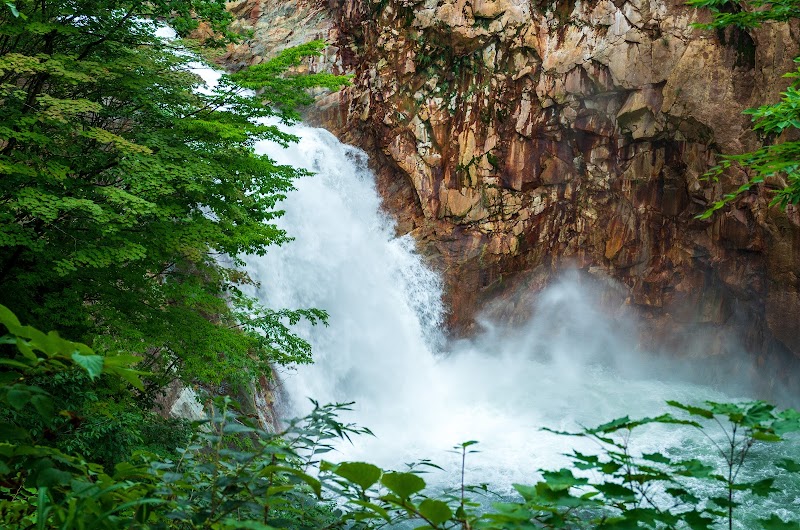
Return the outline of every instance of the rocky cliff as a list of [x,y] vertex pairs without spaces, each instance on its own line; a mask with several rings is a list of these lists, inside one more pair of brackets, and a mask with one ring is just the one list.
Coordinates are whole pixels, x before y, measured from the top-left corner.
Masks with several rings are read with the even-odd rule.
[[225,59],[232,66],[254,63],[288,45],[322,37],[331,42],[327,55],[309,67],[353,74],[353,86],[321,99],[311,118],[372,154],[387,207],[396,215],[400,232],[411,232],[446,275],[453,330],[468,331],[478,310],[489,307],[507,319],[519,318],[537,291],[558,271],[572,266],[613,280],[625,303],[646,317],[645,338],[677,348],[699,347],[710,353],[723,353],[738,344],[759,355],[759,363],[800,354],[800,211],[769,208],[769,184],[745,196],[706,222],[695,218],[726,191],[745,181],[746,175],[732,172],[716,183],[701,179],[720,153],[741,152],[759,145],[743,109],[776,100],[788,82],[779,76],[792,69],[800,36],[798,25],[771,25],[752,31],[708,32],[691,27],[705,15],[672,0],[551,0],[329,0],[247,0],[231,4],[239,28],[253,31],[251,40],[230,49]]

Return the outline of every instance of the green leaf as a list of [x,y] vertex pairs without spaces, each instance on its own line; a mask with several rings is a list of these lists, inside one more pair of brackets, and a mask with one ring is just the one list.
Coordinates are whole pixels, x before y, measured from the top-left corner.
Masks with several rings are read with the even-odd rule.
[[790,459],[786,458],[777,462],[776,466],[787,471],[791,473],[800,473],[800,462]]
[[321,484],[319,480],[300,470],[291,467],[272,465],[264,467],[261,471],[262,474],[267,475],[274,473],[284,473],[293,476],[306,483],[313,490],[317,497],[321,497]]
[[682,518],[689,526],[693,530],[712,530],[715,526],[715,521],[711,518],[699,513],[695,511],[691,511],[682,515]]
[[744,485],[754,494],[763,497],[768,497],[772,493],[776,493],[780,491],[780,490],[772,487],[774,483],[775,479],[773,478],[766,478],[756,482],[750,483]]
[[641,455],[643,459],[654,462],[668,465],[673,461],[669,458],[660,453],[648,453]]
[[13,407],[18,410],[22,409],[31,399],[31,393],[27,390],[23,388],[19,388],[18,386],[13,386],[8,391],[6,395],[6,401]]
[[755,440],[767,442],[778,442],[782,440],[782,438],[776,434],[759,430],[758,430],[751,433],[752,438]]
[[697,416],[708,419],[713,419],[714,415],[712,411],[710,410],[699,407],[683,404],[676,401],[671,400],[666,403],[673,407],[678,408],[687,412],[692,415]]
[[383,474],[381,478],[381,483],[402,499],[406,499],[415,493],[425,488],[425,481],[417,475],[410,473],[392,472]]
[[418,505],[418,510],[422,516],[435,526],[437,526],[449,520],[452,516],[452,512],[449,506],[445,502],[434,499],[425,499]]
[[630,418],[626,415],[625,417],[617,418],[611,421],[596,427],[588,430],[588,432],[595,433],[606,433],[606,434],[615,432],[619,430],[628,428],[631,422]]
[[257,430],[252,427],[236,422],[227,422],[223,427],[223,433],[228,434],[232,434],[251,433]]
[[544,480],[549,487],[551,489],[555,491],[567,490],[572,487],[582,485],[588,484],[588,479],[575,477],[570,469],[563,468],[557,471],[545,471],[542,473]]
[[627,502],[634,501],[636,496],[634,491],[627,487],[619,484],[608,482],[610,483],[598,484],[594,485],[594,488],[601,492],[607,499],[620,499]]
[[85,369],[89,375],[91,379],[95,379],[101,375],[103,370],[104,360],[102,356],[96,355],[86,355],[76,352],[71,356],[75,363]]
[[20,17],[20,13],[17,8],[15,4],[15,3],[6,1],[5,4],[9,9],[13,16],[18,18]]
[[146,373],[125,368],[115,368],[107,370],[108,373],[116,375],[130,384],[139,390],[145,390],[144,385],[139,376]]
[[350,504],[353,504],[367,509],[375,513],[379,517],[389,522],[391,518],[388,512],[382,507],[370,502],[356,499],[357,500],[349,500]]
[[4,305],[0,304],[0,321],[12,334],[16,334],[21,326],[20,322],[12,311]]
[[793,409],[786,409],[777,414],[777,420],[773,423],[772,427],[775,433],[780,436],[793,432],[800,431],[800,411]]
[[114,466],[114,474],[113,476],[114,480],[121,481],[129,479],[135,479],[142,476],[147,476],[149,470],[142,466],[138,466],[128,462],[120,462]]
[[697,478],[705,478],[712,477],[715,470],[715,467],[705,464],[696,458],[684,461],[676,462],[674,464],[676,468],[675,473],[679,475]]
[[738,503],[727,498],[727,497],[716,496],[714,497],[710,497],[709,499],[722,508],[726,509],[730,508],[734,508],[739,505]]
[[36,477],[36,483],[37,487],[48,487],[59,486],[69,484],[73,477],[71,473],[57,469],[53,467],[48,467],[39,472]]
[[681,499],[685,502],[692,503],[698,503],[700,499],[691,493],[686,489],[682,487],[673,487],[671,488],[665,488],[665,492],[670,495]]
[[18,349],[23,355],[26,359],[33,362],[33,364],[37,363],[39,360],[37,356],[31,347],[28,342],[22,339],[18,339],[16,343]]
[[9,366],[17,368],[24,370],[28,370],[32,366],[16,361],[4,359],[0,359],[0,366]]
[[16,371],[4,371],[0,373],[0,387],[9,385],[16,382],[20,381],[21,377],[21,373]]
[[343,462],[337,467],[334,472],[345,479],[356,484],[365,490],[377,482],[381,478],[382,472],[380,468],[371,464],[359,462]]
[[538,498],[539,493],[536,487],[534,486],[519,484],[513,484],[514,489],[518,492],[523,499],[527,501],[531,501]]

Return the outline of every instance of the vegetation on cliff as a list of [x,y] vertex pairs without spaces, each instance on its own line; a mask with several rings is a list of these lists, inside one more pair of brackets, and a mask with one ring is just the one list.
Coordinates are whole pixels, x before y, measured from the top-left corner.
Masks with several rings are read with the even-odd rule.
[[[753,120],[754,128],[766,142],[764,146],[752,152],[724,156],[721,163],[710,172],[715,177],[736,164],[750,171],[752,176],[749,181],[715,203],[702,217],[708,217],[757,184],[761,184],[772,178],[770,185],[775,189],[772,204],[783,207],[800,204],[800,142],[796,139],[800,124],[800,68],[783,76],[791,81],[779,102],[747,110]],[[700,9],[708,9],[712,15],[712,22],[698,25],[702,28],[720,31],[732,27],[746,31],[768,22],[786,22],[800,17],[800,3],[795,0],[780,0],[768,2],[757,0],[748,2],[737,0],[688,0],[688,4]],[[794,61],[800,64],[800,57]]]

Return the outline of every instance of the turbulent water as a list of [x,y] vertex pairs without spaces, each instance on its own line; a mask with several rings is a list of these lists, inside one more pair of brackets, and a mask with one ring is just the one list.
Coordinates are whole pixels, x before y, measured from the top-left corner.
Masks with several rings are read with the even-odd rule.
[[[314,348],[315,364],[282,372],[287,414],[300,415],[308,411],[308,396],[322,402],[355,401],[354,412],[343,419],[371,428],[376,436],[356,438],[352,444],[342,443],[333,459],[369,461],[390,468],[402,468],[404,464],[428,457],[446,470],[427,479],[444,487],[458,481],[458,457],[447,451],[460,442],[478,439],[480,452],[469,456],[467,482],[488,482],[496,492],[509,493],[512,482],[535,482],[537,468],[553,468],[568,463],[563,454],[580,441],[541,431],[542,426],[563,430],[598,424],[626,414],[632,417],[664,413],[666,399],[688,402],[728,399],[713,388],[677,382],[652,364],[641,362],[629,325],[600,312],[591,287],[573,273],[541,294],[532,320],[514,331],[485,324],[485,331],[475,339],[447,344],[440,334],[444,311],[439,277],[426,266],[408,237],[395,238],[392,221],[380,212],[380,202],[363,152],[342,144],[324,130],[300,126],[291,129],[301,140],[286,150],[266,142],[257,148],[280,162],[306,168],[316,175],[297,181],[297,190],[287,198],[282,224],[297,240],[264,256],[248,259],[248,271],[264,283],[257,295],[274,307],[319,307],[330,311],[330,326],[301,329]],[[693,446],[695,452],[711,454],[707,442],[691,430],[657,427],[643,430],[634,445],[641,451],[664,451]],[[798,498],[793,488],[773,508],[787,515]]]
[[[570,274],[540,295],[532,320],[512,331],[485,323],[485,331],[472,340],[447,343],[442,334],[443,313],[441,280],[415,251],[410,237],[395,238],[392,220],[383,213],[364,152],[342,144],[324,130],[298,125],[290,129],[301,141],[285,149],[265,141],[256,148],[277,161],[310,170],[316,175],[301,179],[282,206],[287,210],[280,223],[296,240],[261,257],[249,256],[247,270],[262,286],[256,293],[266,305],[277,308],[323,308],[330,313],[330,327],[301,327],[298,332],[313,345],[315,364],[281,371],[285,414],[297,416],[310,410],[309,397],[323,403],[355,401],[354,410],[341,420],[369,427],[376,435],[355,438],[352,444],[342,443],[331,460],[362,460],[401,470],[405,463],[427,458],[441,465],[445,470],[426,479],[439,487],[458,482],[459,460],[449,449],[466,440],[479,440],[479,453],[469,455],[466,481],[489,484],[496,492],[509,494],[512,482],[534,483],[539,468],[554,468],[568,463],[564,455],[579,441],[542,431],[541,426],[564,430],[598,424],[623,415],[640,416],[662,413],[667,399],[696,403],[705,399],[728,399],[713,388],[677,382],[649,364],[642,363],[627,323],[600,313],[590,285]],[[663,451],[689,447],[699,453],[711,453],[708,442],[688,431],[655,427],[644,430],[634,443],[640,451]],[[800,509],[799,489],[793,485],[768,506],[749,506],[750,514],[777,513],[785,517]],[[198,64],[198,73],[213,85],[219,74]],[[760,475],[774,472],[763,467]]]

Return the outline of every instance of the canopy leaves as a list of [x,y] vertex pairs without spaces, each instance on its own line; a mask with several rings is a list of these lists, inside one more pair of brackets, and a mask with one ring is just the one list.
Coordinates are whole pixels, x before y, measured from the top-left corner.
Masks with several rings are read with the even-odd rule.
[[290,363],[310,361],[309,345],[292,334],[289,326],[300,319],[325,320],[323,311],[267,311],[245,297],[236,287],[252,282],[238,267],[240,254],[263,254],[269,246],[287,242],[291,237],[273,223],[283,213],[277,206],[303,172],[253,152],[260,139],[286,143],[294,139],[263,120],[273,117],[286,122],[296,116],[295,105],[310,102],[303,89],[319,84],[332,89],[345,81],[333,76],[291,76],[286,71],[322,48],[318,42],[285,53],[254,71],[223,77],[216,87],[207,87],[189,68],[192,56],[156,35],[157,26],[149,20],[165,19],[182,35],[193,29],[201,18],[225,38],[229,19],[222,0],[134,2],[125,0],[65,1],[47,2],[18,1],[0,13],[0,300],[27,321],[46,329],[56,329],[106,349],[119,349],[141,356],[147,369],[167,378],[213,383],[245,381],[255,372],[269,373],[269,362]]

